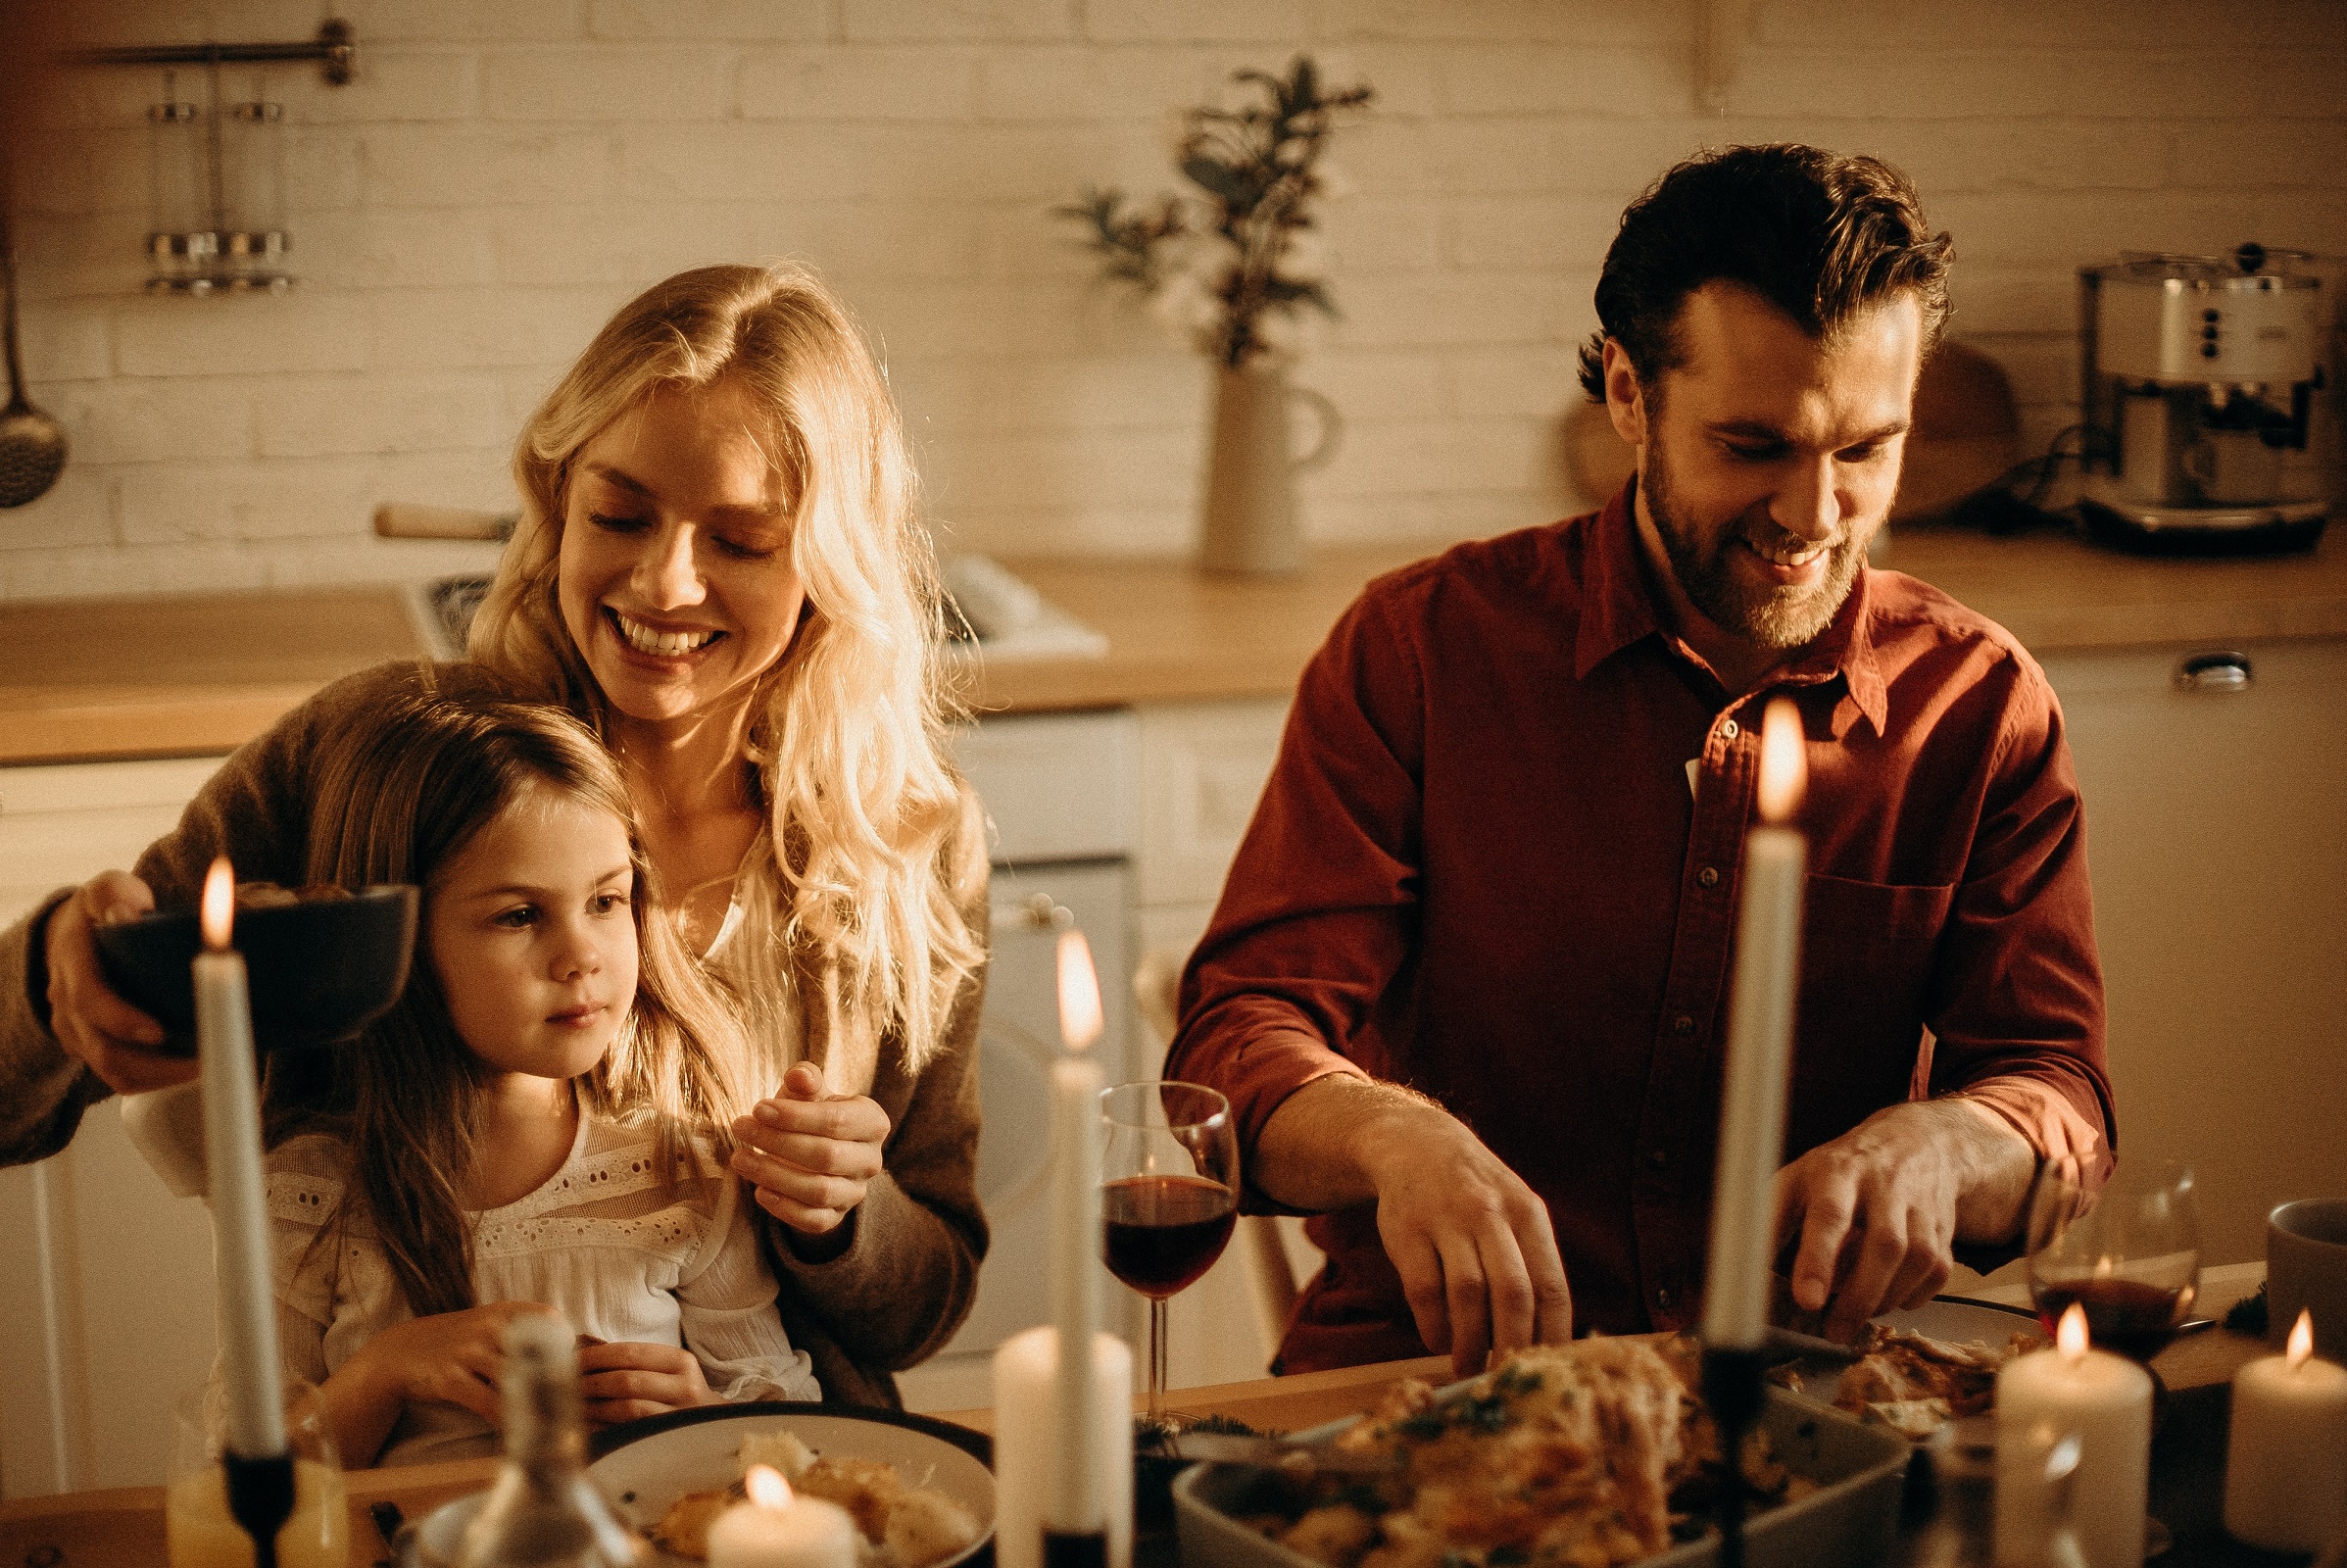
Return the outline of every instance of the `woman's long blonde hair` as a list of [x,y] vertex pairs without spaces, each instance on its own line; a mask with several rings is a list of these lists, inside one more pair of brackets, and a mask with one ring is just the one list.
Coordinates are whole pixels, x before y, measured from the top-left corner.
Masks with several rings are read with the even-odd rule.
[[[759,1047],[796,1054],[785,1010],[795,990],[792,954],[809,951],[830,973],[830,996],[801,1003],[836,1006],[829,1029],[897,1034],[908,1066],[917,1070],[939,1047],[953,999],[985,955],[955,907],[950,872],[961,811],[957,782],[945,758],[946,724],[960,711],[945,690],[941,606],[929,540],[913,519],[913,478],[897,414],[881,374],[845,311],[811,273],[794,267],[720,266],[688,270],[652,287],[620,310],[523,428],[514,462],[522,514],[469,635],[470,657],[507,678],[591,717],[609,738],[608,708],[559,612],[557,577],[571,462],[590,438],[656,391],[737,379],[771,412],[768,448],[782,476],[792,520],[790,557],[808,597],[795,640],[759,688],[749,747],[773,852],[747,868],[736,895],[746,922],[718,956],[743,995]],[[769,1082],[787,1059],[751,1063]]]
[[[513,702],[477,671],[420,674],[415,687],[320,737],[305,880],[352,887],[404,882],[423,888],[426,913],[448,865],[492,820],[536,791],[608,811],[627,828],[634,878],[630,906],[639,948],[638,986],[629,1016],[601,1061],[574,1081],[583,1107],[608,1116],[653,1112],[663,1180],[674,1179],[688,1135],[700,1134],[723,1156],[732,1120],[749,1106],[733,1067],[742,1058],[741,1023],[724,990],[694,961],[670,922],[656,913],[657,888],[616,761],[575,716],[545,704]],[[419,1316],[472,1306],[472,1232],[465,1200],[478,1150],[480,1065],[453,1023],[423,932],[400,1002],[356,1042],[326,1052],[271,1054],[264,1086],[269,1144],[308,1131],[331,1132],[352,1148],[351,1174],[342,1200],[313,1246],[338,1256],[337,1237],[362,1218],[372,1230],[413,1311]]]

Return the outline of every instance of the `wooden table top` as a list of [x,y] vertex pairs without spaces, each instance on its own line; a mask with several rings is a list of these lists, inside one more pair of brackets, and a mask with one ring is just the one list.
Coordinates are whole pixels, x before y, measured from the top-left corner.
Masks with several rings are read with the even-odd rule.
[[[0,1564],[13,1568],[46,1545],[63,1551],[57,1568],[102,1563],[110,1568],[162,1568],[166,1560],[162,1488],[150,1487],[75,1493],[0,1502]],[[1281,1378],[1267,1378],[1172,1392],[1170,1396],[1182,1410],[1228,1415],[1265,1431],[1296,1431],[1367,1410],[1401,1378],[1416,1378],[1439,1385],[1450,1380],[1449,1359],[1438,1356]],[[476,1459],[348,1474],[354,1566],[364,1568],[389,1552],[367,1510],[375,1502],[392,1501],[411,1519],[488,1484],[498,1461]],[[2218,1328],[2177,1341],[2152,1363],[2173,1391],[2227,1382],[2239,1365],[2268,1351],[2264,1342]],[[2263,1283],[2262,1262],[2204,1269],[2200,1304],[2203,1314],[2218,1317]],[[938,1418],[992,1432],[991,1410],[941,1411]],[[2018,1290],[1983,1291],[1985,1298],[2024,1300]]]

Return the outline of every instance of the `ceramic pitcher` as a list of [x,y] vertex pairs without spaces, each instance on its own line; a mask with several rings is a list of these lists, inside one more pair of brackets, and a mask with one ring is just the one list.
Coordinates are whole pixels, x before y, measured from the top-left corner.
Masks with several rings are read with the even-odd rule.
[[[1285,366],[1267,366],[1244,369],[1220,368],[1217,373],[1215,407],[1208,460],[1198,563],[1208,572],[1247,575],[1279,575],[1300,570],[1304,560],[1303,543],[1296,514],[1295,474],[1325,464],[1336,450],[1342,425],[1335,406],[1318,392],[1289,385]],[[1292,402],[1307,403],[1320,417],[1320,435],[1311,449],[1299,457],[1293,451],[1290,412]]]

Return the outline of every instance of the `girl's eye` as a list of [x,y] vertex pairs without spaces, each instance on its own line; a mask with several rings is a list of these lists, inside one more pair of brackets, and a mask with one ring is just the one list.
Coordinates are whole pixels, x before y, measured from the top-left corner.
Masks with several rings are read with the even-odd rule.
[[609,914],[626,908],[630,901],[625,893],[608,892],[595,895],[590,902],[590,910],[597,914]]
[[524,906],[503,911],[492,917],[491,924],[510,929],[522,929],[536,923],[539,911],[533,906]]

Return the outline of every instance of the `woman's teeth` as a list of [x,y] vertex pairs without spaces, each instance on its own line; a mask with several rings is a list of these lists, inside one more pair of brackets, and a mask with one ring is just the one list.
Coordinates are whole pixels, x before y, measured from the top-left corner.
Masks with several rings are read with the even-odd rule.
[[721,633],[714,630],[692,632],[660,632],[613,611],[612,619],[626,644],[637,652],[660,657],[674,657],[706,647]]

